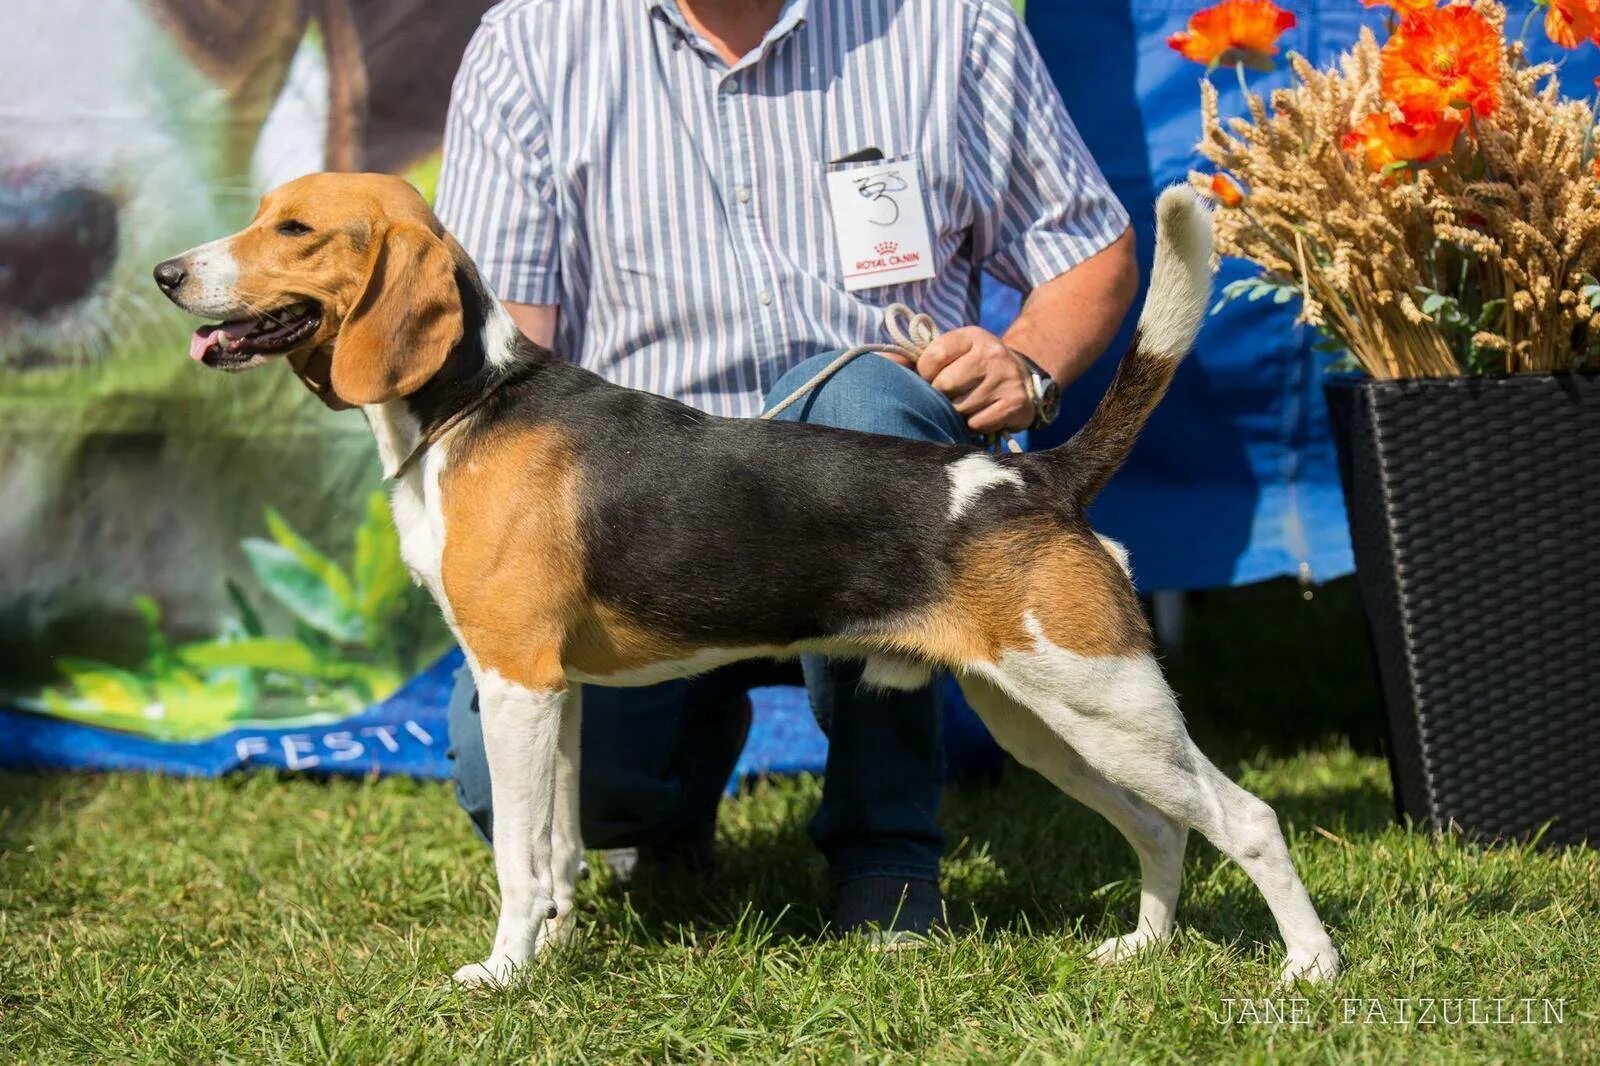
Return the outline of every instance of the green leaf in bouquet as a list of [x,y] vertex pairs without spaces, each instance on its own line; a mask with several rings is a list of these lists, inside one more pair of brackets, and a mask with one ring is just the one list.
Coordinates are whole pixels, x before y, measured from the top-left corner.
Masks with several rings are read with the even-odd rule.
[[277,510],[268,506],[264,512],[264,518],[275,542],[291,552],[326,585],[330,592],[346,605],[354,607],[355,598],[350,579],[340,566],[292,529]]
[[385,623],[401,610],[413,587],[408,570],[401,559],[398,536],[383,492],[379,491],[369,496],[363,521],[356,532],[354,566],[358,610],[366,625],[369,636],[379,633]]
[[1221,312],[1227,304],[1244,295],[1256,282],[1255,278],[1235,279],[1221,288],[1219,298],[1210,310],[1210,315],[1215,315]]
[[1476,323],[1476,331],[1488,331],[1497,321],[1507,302],[1504,298],[1495,298],[1484,303],[1480,309]]
[[242,542],[241,546],[253,572],[269,594],[294,614],[299,622],[336,640],[349,643],[359,642],[364,636],[362,621],[348,595],[348,581],[344,585],[344,595],[324,581],[321,573],[306,564],[300,555],[281,544],[252,538]]

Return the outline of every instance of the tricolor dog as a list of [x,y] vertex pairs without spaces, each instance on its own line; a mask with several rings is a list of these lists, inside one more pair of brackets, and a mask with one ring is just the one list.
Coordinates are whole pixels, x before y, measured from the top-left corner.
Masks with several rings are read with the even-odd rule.
[[582,854],[576,803],[581,685],[641,685],[690,675],[740,659],[815,652],[866,659],[869,684],[917,687],[935,670],[950,670],[996,737],[1015,757],[1112,821],[1138,853],[1143,881],[1137,928],[1098,947],[1094,957],[1110,963],[1172,936],[1187,830],[1194,826],[1242,866],[1265,896],[1289,950],[1284,980],[1331,978],[1339,959],[1292,864],[1273,811],[1216,769],[1189,739],[1123,564],[1085,522],[1084,507],[1120,464],[1198,332],[1210,289],[1209,215],[1187,188],[1161,195],[1152,283],[1134,342],[1091,421],[1062,448],[1014,457],[799,424],[711,417],[681,403],[612,385],[524,340],[415,190],[395,177],[315,174],[273,191],[247,229],[159,264],[155,279],[180,308],[221,323],[195,332],[190,355],[215,369],[242,370],[282,359],[331,407],[362,409],[379,443],[406,561],[454,629],[478,685],[492,785],[501,912],[489,956],[456,972],[464,983],[501,982],[567,931]]

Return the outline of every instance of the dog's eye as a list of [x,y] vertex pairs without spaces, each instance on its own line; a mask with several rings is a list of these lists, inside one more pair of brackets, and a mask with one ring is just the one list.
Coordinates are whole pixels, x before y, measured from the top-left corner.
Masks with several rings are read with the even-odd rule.
[[279,234],[288,237],[298,237],[311,232],[311,227],[293,219],[278,223],[276,230]]

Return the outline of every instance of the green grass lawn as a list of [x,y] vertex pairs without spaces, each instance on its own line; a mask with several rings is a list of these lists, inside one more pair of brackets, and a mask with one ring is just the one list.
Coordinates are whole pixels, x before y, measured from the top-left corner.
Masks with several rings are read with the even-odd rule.
[[[442,784],[243,776],[208,782],[125,776],[0,776],[0,1061],[108,1059],[350,1061],[800,1059],[1183,1061],[1600,1062],[1600,852],[1481,847],[1409,833],[1393,825],[1386,766],[1376,751],[1377,710],[1349,588],[1335,587],[1308,604],[1281,587],[1206,599],[1196,608],[1190,648],[1170,664],[1197,736],[1219,762],[1279,809],[1299,868],[1347,960],[1339,982],[1280,1005],[1310,1024],[1229,1024],[1242,999],[1270,997],[1283,952],[1259,893],[1207,843],[1191,842],[1178,939],[1171,949],[1107,971],[1086,960],[1090,946],[1131,926],[1138,892],[1133,855],[1105,823],[1013,768],[998,787],[967,785],[950,792],[944,816],[952,847],[944,882],[956,930],[920,951],[883,955],[822,938],[829,901],[824,869],[803,834],[819,785],[808,779],[762,783],[723,808],[723,870],[708,881],[626,889],[599,876],[582,888],[582,947],[548,960],[514,989],[475,993],[449,988],[445,975],[482,954],[492,933],[493,869]],[[1507,998],[1559,1001],[1560,1020],[1515,1025],[1442,1024],[1365,1024],[1375,998],[1395,1023],[1398,996],[1423,1001]]]

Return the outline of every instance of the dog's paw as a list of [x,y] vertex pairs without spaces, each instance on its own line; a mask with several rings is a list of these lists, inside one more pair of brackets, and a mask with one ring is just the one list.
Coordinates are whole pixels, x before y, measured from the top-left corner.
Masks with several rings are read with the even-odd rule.
[[1108,939],[1095,948],[1090,954],[1091,960],[1102,965],[1110,965],[1130,959],[1134,956],[1164,943],[1165,939],[1149,931],[1139,931]]
[[1291,951],[1281,975],[1280,986],[1291,989],[1297,982],[1318,983],[1332,980],[1340,971],[1340,957],[1333,945],[1329,944],[1320,949],[1309,951]]
[[496,987],[503,987],[511,984],[521,965],[506,955],[493,955],[482,962],[469,964],[461,967],[452,976],[452,982],[469,988]]

